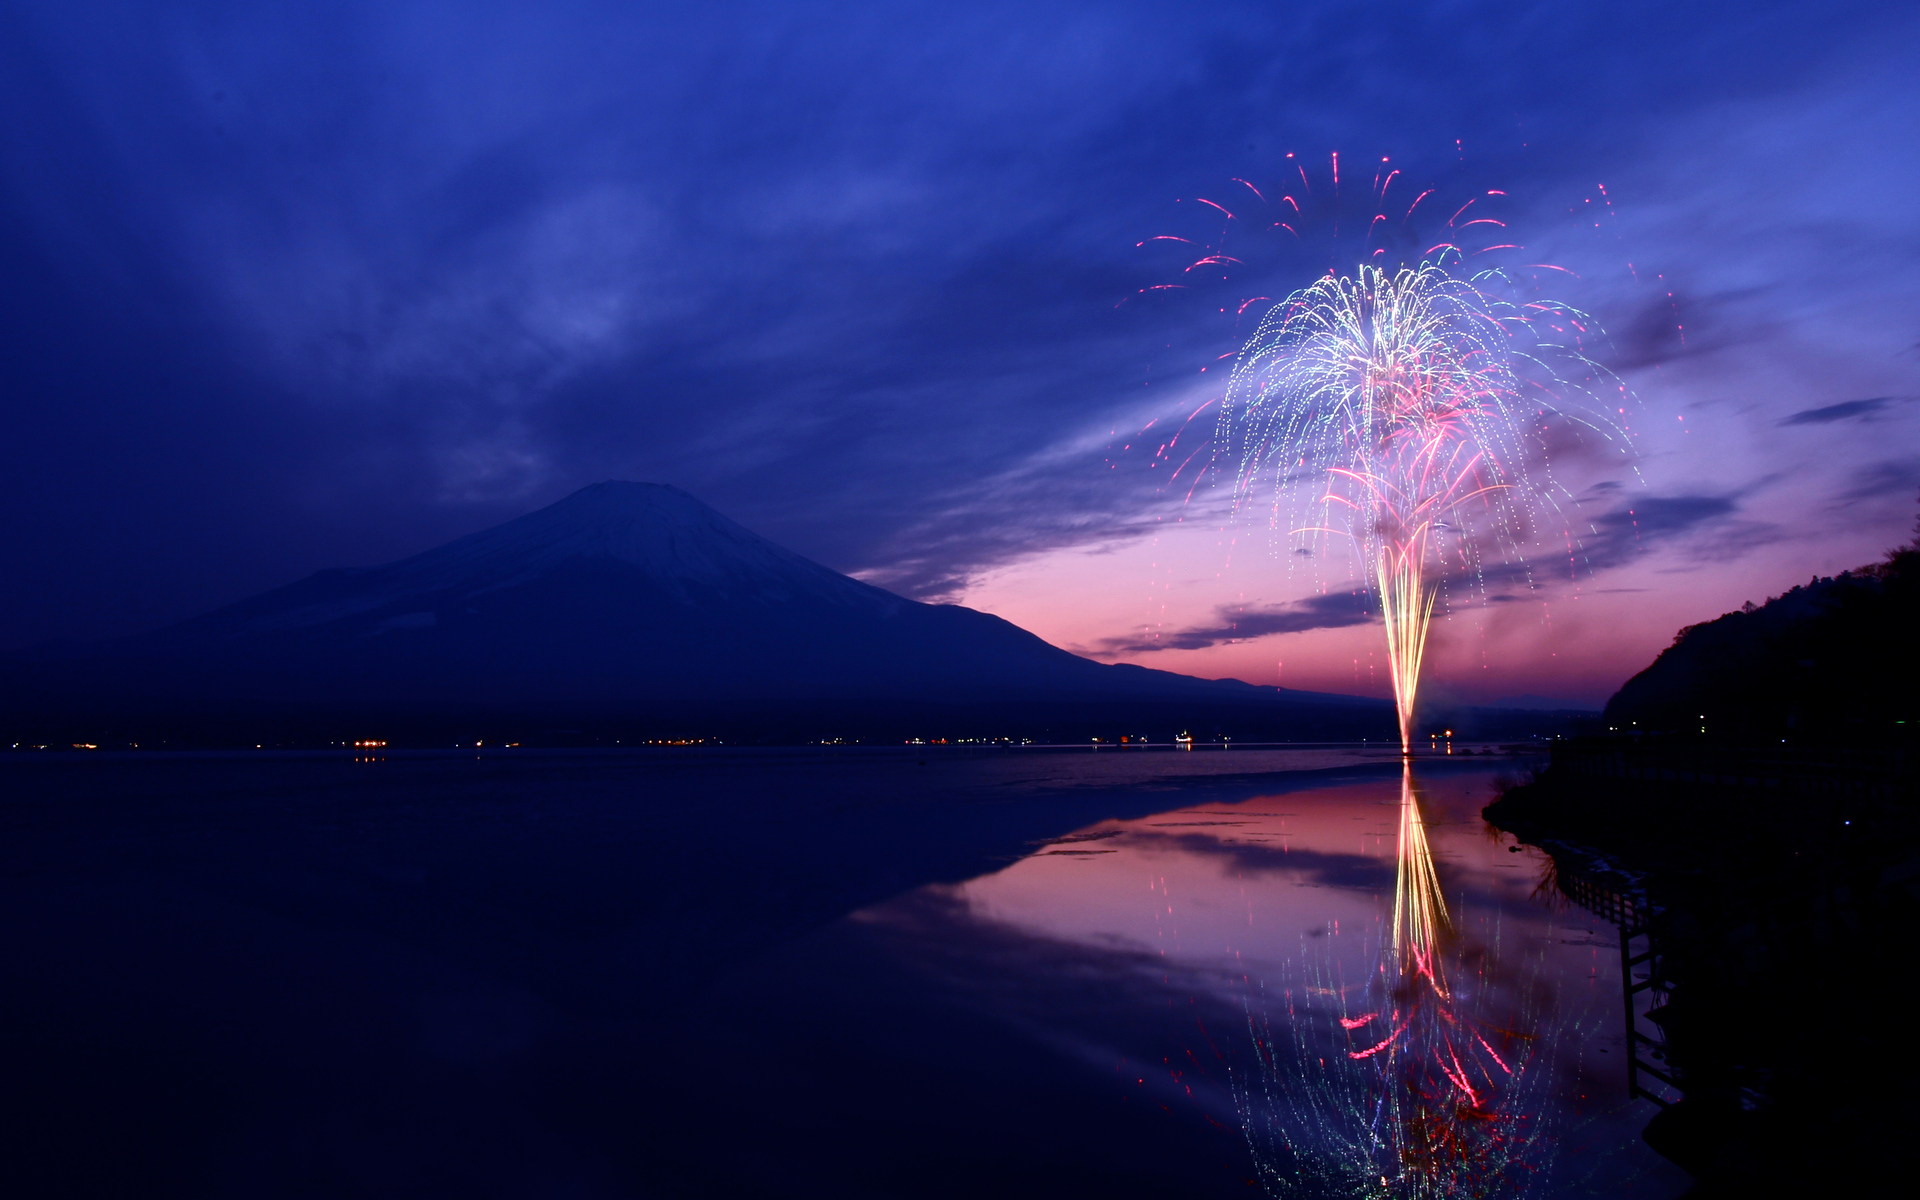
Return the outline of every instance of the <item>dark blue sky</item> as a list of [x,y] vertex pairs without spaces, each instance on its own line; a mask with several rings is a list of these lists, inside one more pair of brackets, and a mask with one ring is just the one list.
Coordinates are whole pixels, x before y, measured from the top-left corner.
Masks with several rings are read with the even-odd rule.
[[[1329,265],[1330,249],[1259,255],[1220,291],[1137,294],[1186,266],[1150,235],[1222,236],[1194,199],[1283,178],[1299,162],[1392,165],[1453,195],[1501,188],[1512,224],[1581,276],[1566,298],[1603,318],[1652,422],[1744,413],[1704,442],[1644,447],[1643,474],[1618,493],[1694,503],[1673,533],[1716,563],[1849,530],[1867,544],[1899,532],[1920,474],[1908,402],[1916,387],[1916,25],[1909,6],[1887,3],[809,5],[80,3],[0,11],[0,372],[5,644],[115,632],[175,618],[327,566],[393,559],[611,477],[673,482],[801,553],[918,595],[993,600],[980,581],[1012,563],[1124,543],[1166,508],[1161,479],[1101,437],[1185,401],[1200,368],[1236,344],[1227,295],[1281,294]],[[1740,586],[1807,574],[1778,553]],[[1602,183],[1615,208],[1603,230],[1581,216]],[[1824,469],[1812,494],[1767,488]]]

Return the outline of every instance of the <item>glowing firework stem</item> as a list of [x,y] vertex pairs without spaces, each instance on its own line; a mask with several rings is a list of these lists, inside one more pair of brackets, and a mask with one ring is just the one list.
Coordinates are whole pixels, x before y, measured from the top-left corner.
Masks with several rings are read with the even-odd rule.
[[1410,747],[1411,719],[1415,704],[1422,657],[1436,593],[1426,586],[1423,567],[1424,538],[1410,545],[1383,545],[1377,560],[1377,584],[1382,605],[1402,751]]

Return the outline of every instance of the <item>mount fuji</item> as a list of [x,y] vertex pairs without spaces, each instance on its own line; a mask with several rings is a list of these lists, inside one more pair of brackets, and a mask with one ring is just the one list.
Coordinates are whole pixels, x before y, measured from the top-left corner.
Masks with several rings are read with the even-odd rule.
[[757,536],[676,487],[605,481],[520,518],[383,567],[329,570],[165,629],[108,642],[45,648],[15,657],[7,670],[14,708],[82,716],[201,712],[265,720],[269,714],[606,721],[670,724],[784,714],[781,719],[864,725],[970,711],[976,721],[995,710],[1089,716],[1089,705],[1108,710],[1102,720],[1190,713],[1196,723],[1227,710],[1315,738],[1392,725],[1385,702],[1196,678],[1079,658],[996,616],[963,607],[917,603],[828,569]]

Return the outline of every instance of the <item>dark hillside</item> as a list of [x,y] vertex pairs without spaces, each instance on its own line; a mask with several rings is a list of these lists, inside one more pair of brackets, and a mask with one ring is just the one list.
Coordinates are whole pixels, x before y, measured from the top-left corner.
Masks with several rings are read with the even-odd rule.
[[1868,743],[1911,739],[1920,715],[1912,682],[1920,672],[1920,540],[1891,552],[1883,562],[1797,587],[1780,596],[1681,630],[1668,650],[1622,687],[1605,708],[1606,726],[1623,731],[1704,733],[1715,740],[1753,742]]

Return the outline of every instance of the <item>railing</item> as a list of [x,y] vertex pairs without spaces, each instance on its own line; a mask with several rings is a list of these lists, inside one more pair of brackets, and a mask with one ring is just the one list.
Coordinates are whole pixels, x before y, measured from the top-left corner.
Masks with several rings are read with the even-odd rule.
[[1636,926],[1644,924],[1644,898],[1615,888],[1586,875],[1561,870],[1556,871],[1556,880],[1561,892],[1578,905],[1614,924]]
[[[1624,1027],[1627,1056],[1628,1098],[1643,1097],[1664,1108],[1683,1098],[1684,1088],[1667,1061],[1666,1042],[1659,1019],[1672,990],[1664,969],[1665,961],[1652,929],[1656,908],[1648,899],[1644,886],[1621,881],[1599,879],[1561,866],[1556,869],[1557,886],[1572,902],[1617,926],[1620,945]],[[1652,1088],[1642,1082],[1644,1077],[1658,1082]],[[1644,992],[1647,1002],[1643,1008],[1638,1000]]]

